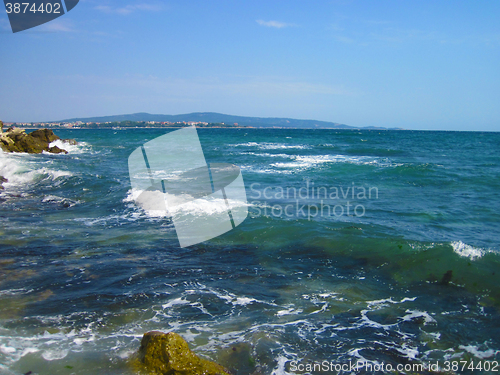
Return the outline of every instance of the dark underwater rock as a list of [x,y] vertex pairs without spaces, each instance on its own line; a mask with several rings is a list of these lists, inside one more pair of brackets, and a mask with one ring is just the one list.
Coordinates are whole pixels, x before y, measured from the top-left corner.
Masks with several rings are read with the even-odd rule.
[[448,270],[443,276],[440,282],[440,284],[444,285],[448,285],[451,281],[453,277],[453,272],[452,270]]
[[190,350],[186,341],[179,335],[173,332],[165,333],[157,331],[152,331],[145,334],[142,339],[138,359],[141,365],[145,367],[149,374],[164,375],[230,375],[220,364],[200,358]]
[[67,151],[63,150],[56,146],[49,147],[50,143],[61,138],[54,134],[52,130],[46,129],[39,129],[27,134],[24,129],[14,128],[10,128],[5,132],[0,134],[0,145],[3,150],[9,152],[20,152],[41,154],[44,151],[52,153],[67,153]]
[[223,363],[226,368],[236,373],[252,374],[256,374],[256,362],[252,355],[252,346],[247,343],[236,343],[230,347],[225,349],[220,352],[218,356],[218,360]]

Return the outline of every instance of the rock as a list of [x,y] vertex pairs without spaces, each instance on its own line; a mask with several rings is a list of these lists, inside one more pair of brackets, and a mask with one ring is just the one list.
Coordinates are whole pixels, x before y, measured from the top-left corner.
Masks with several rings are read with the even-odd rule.
[[2,184],[5,182],[8,182],[8,179],[7,179],[2,176],[0,176],[0,190],[3,190],[4,188]]
[[52,130],[46,129],[38,129],[28,134],[32,137],[37,138],[47,143],[50,143],[56,140],[59,140],[60,138],[54,134]]
[[453,277],[453,272],[452,270],[448,270],[443,276],[440,282],[440,284],[444,285],[448,285],[451,281]]
[[68,144],[71,145],[76,145],[79,143],[74,139],[62,139],[63,142]]
[[49,143],[59,139],[61,139],[54,134],[52,130],[44,129],[37,130],[27,134],[24,129],[14,128],[10,128],[4,133],[0,134],[0,145],[4,151],[11,152],[41,153],[45,151],[53,153],[66,153],[68,152],[55,146],[49,148]]
[[221,351],[218,356],[218,361],[224,364],[225,367],[234,372],[238,372],[246,374],[255,374],[257,369],[256,366],[256,362],[252,355],[252,346],[247,343],[237,343],[228,348]]
[[67,151],[59,148],[58,146],[55,146],[48,148],[48,152],[57,154],[62,153],[66,153],[67,155]]
[[138,359],[141,365],[145,367],[149,374],[162,375],[230,375],[222,366],[210,361],[200,358],[190,350],[186,341],[179,335],[173,332],[165,333],[157,331],[152,331],[145,334],[142,339]]

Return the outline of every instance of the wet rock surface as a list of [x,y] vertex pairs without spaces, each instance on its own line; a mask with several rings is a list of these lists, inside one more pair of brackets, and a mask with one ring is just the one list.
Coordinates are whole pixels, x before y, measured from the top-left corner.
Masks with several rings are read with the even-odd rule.
[[173,332],[165,333],[158,331],[152,331],[145,334],[142,339],[138,355],[138,366],[142,367],[140,372],[143,373],[159,375],[230,375],[221,365],[199,357],[191,351],[186,341],[179,335]]
[[[50,143],[61,138],[54,134],[52,130],[46,129],[39,129],[27,134],[24,129],[14,128],[9,128],[6,132],[0,133],[0,148],[6,152],[19,152],[39,154],[45,151],[51,153],[67,153],[67,151],[55,146],[50,147]],[[75,140],[68,140],[70,144],[74,144]]]

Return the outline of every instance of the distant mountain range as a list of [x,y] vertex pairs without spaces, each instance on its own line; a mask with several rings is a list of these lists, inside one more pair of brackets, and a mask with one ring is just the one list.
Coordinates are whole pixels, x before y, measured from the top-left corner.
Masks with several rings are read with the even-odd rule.
[[[78,121],[87,122],[101,122],[142,121],[169,122],[199,122],[216,123],[235,124],[246,126],[265,128],[275,127],[288,128],[307,128],[311,129],[315,128],[328,129],[360,129],[360,128],[350,126],[343,124],[331,122],[312,120],[305,120],[286,118],[268,118],[254,117],[238,116],[209,112],[196,112],[194,113],[175,115],[167,115],[143,113],[85,118],[76,118],[64,120],[60,122],[74,122]],[[378,127],[364,127],[363,129],[387,129]]]

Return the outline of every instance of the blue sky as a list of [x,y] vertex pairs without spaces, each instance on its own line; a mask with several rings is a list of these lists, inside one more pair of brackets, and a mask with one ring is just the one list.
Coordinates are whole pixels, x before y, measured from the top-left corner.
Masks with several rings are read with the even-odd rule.
[[246,116],[299,118],[338,122],[354,126],[376,126],[442,130],[500,130],[500,2],[496,0],[474,1],[276,1],[268,0],[236,1],[80,0],[80,4],[69,13],[47,24],[15,34],[11,33],[6,12],[0,12],[0,119],[7,121],[48,121],[69,118],[144,112],[160,114],[176,114],[206,111]]

